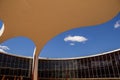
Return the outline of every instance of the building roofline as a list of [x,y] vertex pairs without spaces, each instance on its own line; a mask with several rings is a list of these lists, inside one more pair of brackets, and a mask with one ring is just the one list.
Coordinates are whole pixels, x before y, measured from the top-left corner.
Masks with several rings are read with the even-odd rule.
[[[39,59],[48,60],[66,60],[77,59],[88,58],[98,56],[107,54],[118,51],[120,50],[120,48],[118,49],[116,49],[114,50],[101,53],[92,55],[79,57],[65,58],[51,58],[43,57],[39,57]],[[32,59],[32,57],[28,56],[24,56],[10,53],[5,52],[1,52],[8,55],[24,58],[27,58]]]
[[118,51],[120,50],[120,48],[118,49],[116,49],[114,50],[101,53],[92,55],[79,57],[66,58],[51,58],[39,57],[39,59],[50,60],[64,60],[77,59],[88,58],[98,56],[107,54]]
[[33,58],[30,56],[26,56],[14,54],[13,53],[1,52],[2,53],[8,55],[15,56],[16,57],[27,58]]

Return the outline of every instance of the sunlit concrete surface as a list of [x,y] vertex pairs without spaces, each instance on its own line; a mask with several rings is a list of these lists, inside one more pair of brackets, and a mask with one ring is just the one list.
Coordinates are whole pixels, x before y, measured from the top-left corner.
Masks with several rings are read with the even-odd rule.
[[6,28],[4,33],[0,40],[0,42],[2,42],[10,38],[12,38],[18,36],[24,36],[29,38],[33,40],[35,43],[37,47],[37,53],[39,53],[39,52],[48,41],[49,40],[60,33],[73,28],[87,26],[91,25],[95,25],[103,23],[113,18],[120,10],[120,0],[58,0],[60,1],[52,0],[44,0],[28,0],[0,0],[0,18],[5,24],[5,26]]

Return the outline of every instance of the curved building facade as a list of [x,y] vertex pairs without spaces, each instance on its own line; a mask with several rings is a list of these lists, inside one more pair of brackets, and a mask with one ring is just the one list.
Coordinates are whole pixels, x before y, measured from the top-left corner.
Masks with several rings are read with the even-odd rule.
[[[93,80],[91,79],[98,80],[119,80],[120,78],[120,49],[119,49],[117,50],[116,50],[108,52],[95,55],[83,57],[71,58],[39,58],[38,77],[39,80]],[[5,53],[0,52],[0,80],[31,80],[32,61],[32,58],[28,57],[18,56]]]
[[5,53],[0,53],[0,80],[30,80],[30,74],[31,76],[30,72],[31,74],[31,69],[32,61],[31,63],[32,59],[31,58],[27,58],[14,55],[10,55]]

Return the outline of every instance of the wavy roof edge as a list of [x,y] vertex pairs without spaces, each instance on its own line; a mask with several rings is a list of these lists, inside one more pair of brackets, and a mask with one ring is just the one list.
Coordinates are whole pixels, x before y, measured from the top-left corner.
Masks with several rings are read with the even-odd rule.
[[[107,54],[118,51],[120,50],[120,48],[118,49],[117,49],[105,52],[97,54],[86,56],[78,57],[66,58],[51,58],[43,57],[39,57],[39,59],[48,60],[64,60],[77,59],[88,58],[98,56]],[[13,56],[25,58],[31,58],[29,59],[33,58],[29,56],[24,56],[10,53],[4,52],[0,52],[2,53]]]

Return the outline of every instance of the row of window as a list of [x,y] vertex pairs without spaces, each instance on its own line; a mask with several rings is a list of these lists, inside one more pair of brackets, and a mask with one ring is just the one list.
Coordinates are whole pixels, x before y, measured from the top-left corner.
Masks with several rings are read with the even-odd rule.
[[31,63],[32,61],[32,59],[28,59],[19,57],[12,56],[5,54],[1,54],[0,52],[0,67],[9,67],[16,68],[29,69],[29,65],[33,64]]
[[92,57],[80,59],[63,60],[39,60],[39,77],[44,77],[42,78],[51,77],[56,78],[60,77],[61,78],[65,78],[65,75],[74,78],[95,78],[106,77],[104,78],[111,77],[120,77],[120,51],[116,51],[118,52],[115,52],[99,56]]
[[0,72],[1,77],[2,75],[11,76],[17,76],[30,77],[29,70],[14,69],[4,68],[2,68],[1,67]]
[[[39,59],[38,72],[39,73],[38,76],[42,78],[63,78],[67,77],[74,78],[99,78],[106,77],[104,78],[111,77],[120,77],[120,51],[116,51],[116,52],[111,53],[98,56],[86,58],[75,59],[63,60],[47,60]],[[0,75],[8,75],[25,76],[30,76],[32,68],[32,59],[28,58],[24,58],[15,56],[8,55],[6,54],[0,53]]]

